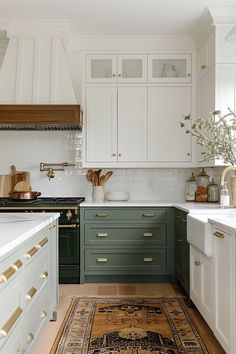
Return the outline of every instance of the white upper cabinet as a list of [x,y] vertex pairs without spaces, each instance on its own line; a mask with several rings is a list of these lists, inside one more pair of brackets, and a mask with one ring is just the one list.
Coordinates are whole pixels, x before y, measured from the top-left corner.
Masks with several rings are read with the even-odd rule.
[[97,55],[91,54],[92,55],[87,55],[86,70],[87,83],[108,83],[125,82],[130,83],[137,82],[147,82],[147,55],[132,54],[128,55],[112,55],[106,54],[102,55],[98,54]]
[[86,129],[87,151],[87,163],[98,163],[103,166],[111,163],[130,162],[141,162],[146,160],[147,142],[146,114],[147,108],[147,87],[129,87],[99,86],[89,86],[87,89],[86,99],[87,121]]
[[192,162],[192,140],[190,134],[186,134],[184,129],[180,127],[179,121],[183,120],[183,115],[187,115],[192,112],[191,101],[191,87],[180,87],[161,86],[157,87],[149,87],[148,90],[148,162],[177,163]]
[[178,82],[176,83],[183,82],[191,82],[192,77],[191,62],[191,54],[154,54],[152,55],[148,55],[148,81],[151,82]]

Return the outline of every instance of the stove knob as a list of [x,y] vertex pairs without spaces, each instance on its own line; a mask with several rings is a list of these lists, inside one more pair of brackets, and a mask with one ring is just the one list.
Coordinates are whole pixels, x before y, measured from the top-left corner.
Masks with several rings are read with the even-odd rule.
[[70,211],[69,209],[66,213],[67,220],[69,221],[71,219],[72,215],[71,209]]

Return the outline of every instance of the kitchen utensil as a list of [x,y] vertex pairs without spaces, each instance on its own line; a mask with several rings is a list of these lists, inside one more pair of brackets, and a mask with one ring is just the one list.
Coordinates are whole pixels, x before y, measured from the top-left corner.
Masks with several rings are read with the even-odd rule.
[[91,181],[94,186],[97,185],[98,185],[98,178],[93,170],[90,169],[88,170],[86,175],[88,180]]
[[104,185],[106,181],[110,178],[113,173],[112,171],[108,171],[106,174],[101,176],[100,179],[100,185]]
[[107,192],[106,195],[106,199],[110,201],[125,201],[129,199],[129,193],[125,191],[114,191],[112,192]]
[[13,164],[11,167],[11,190],[13,191],[15,186],[18,182],[25,181],[29,184],[30,184],[30,173],[26,171],[17,171],[15,166]]
[[0,175],[0,197],[9,197],[9,193],[11,190],[11,178],[10,174],[5,174],[7,175]]
[[37,199],[37,197],[41,195],[41,193],[36,191],[13,191],[9,193],[10,199],[15,200],[33,200]]
[[96,171],[95,172],[96,175],[98,180],[97,179],[98,184],[97,184],[99,187],[100,183],[100,175],[102,170],[100,169]]

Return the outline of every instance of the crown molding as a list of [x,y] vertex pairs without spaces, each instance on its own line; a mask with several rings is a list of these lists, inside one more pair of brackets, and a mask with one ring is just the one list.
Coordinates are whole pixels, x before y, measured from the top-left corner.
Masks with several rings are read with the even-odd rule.
[[195,45],[191,37],[186,35],[96,35],[78,35],[73,37],[67,46],[67,50],[99,51],[103,51],[107,50],[112,51],[120,51],[124,50],[129,51],[141,51],[162,50],[173,51],[177,50],[184,51],[191,51],[195,50]]
[[209,36],[213,30],[214,29],[213,20],[212,16],[208,8],[206,7],[203,12],[198,21],[191,35],[192,38],[195,42],[197,46],[198,49]]
[[214,25],[221,24],[236,24],[236,6],[230,6],[226,7],[209,7],[209,10],[212,16]]

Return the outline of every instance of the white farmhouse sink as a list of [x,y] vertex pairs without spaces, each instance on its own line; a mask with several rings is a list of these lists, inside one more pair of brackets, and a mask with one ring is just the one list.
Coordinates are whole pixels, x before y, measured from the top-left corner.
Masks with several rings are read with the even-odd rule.
[[208,223],[209,214],[192,214],[187,216],[187,239],[189,243],[200,251],[207,256],[210,257],[212,256],[212,238],[211,234],[212,228],[211,224]]

